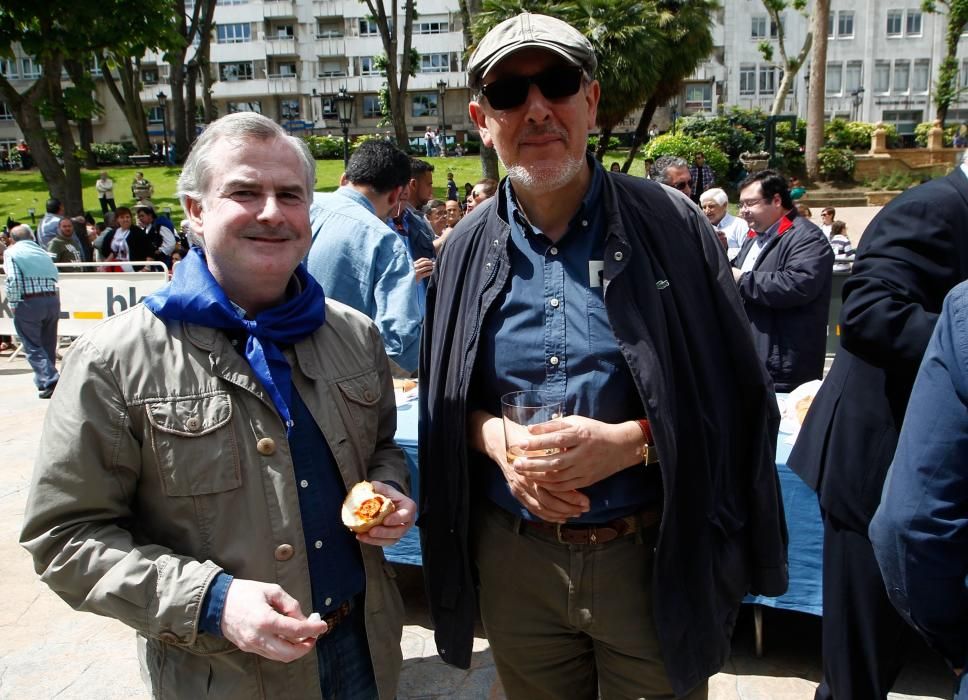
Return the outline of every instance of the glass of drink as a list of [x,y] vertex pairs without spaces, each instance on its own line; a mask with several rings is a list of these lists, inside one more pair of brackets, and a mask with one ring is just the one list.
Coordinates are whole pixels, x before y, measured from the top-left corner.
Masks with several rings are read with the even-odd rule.
[[502,396],[501,401],[506,447],[506,457],[510,465],[517,457],[546,456],[559,452],[558,448],[544,449],[533,451],[525,451],[516,446],[521,442],[531,437],[527,427],[560,419],[563,415],[563,402],[554,400],[547,392],[528,390],[508,393]]

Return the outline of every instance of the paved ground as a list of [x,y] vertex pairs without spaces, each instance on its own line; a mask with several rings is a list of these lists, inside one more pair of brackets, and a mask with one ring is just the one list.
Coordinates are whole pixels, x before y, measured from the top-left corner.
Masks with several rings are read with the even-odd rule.
[[[0,363],[0,562],[0,700],[89,700],[138,700],[148,697],[139,675],[132,632],[119,623],[90,614],[77,613],[48,591],[34,573],[28,555],[17,543],[31,469],[47,404],[37,398],[26,363],[21,358],[8,364],[5,352]],[[819,674],[819,620],[811,616],[767,610],[765,616],[765,656],[757,659],[752,652],[752,615],[744,609],[734,639],[734,654],[722,672],[711,680],[712,700],[810,700]],[[405,658],[399,697],[403,700],[439,698],[499,700],[503,697],[485,639],[478,634],[472,669],[465,672],[443,665],[436,656],[421,585],[419,568],[403,567],[400,576],[409,611],[402,644]],[[947,671],[923,649],[916,652],[891,699],[949,698]]]

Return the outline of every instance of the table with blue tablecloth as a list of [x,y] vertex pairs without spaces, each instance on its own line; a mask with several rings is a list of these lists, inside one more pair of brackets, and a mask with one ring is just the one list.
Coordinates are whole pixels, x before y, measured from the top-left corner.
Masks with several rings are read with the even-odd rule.
[[[822,615],[822,553],[823,529],[816,495],[800,478],[790,471],[786,464],[793,446],[788,441],[789,435],[781,432],[777,440],[776,463],[789,535],[789,589],[784,595],[777,597],[748,596],[744,602],[818,615]],[[414,501],[418,500],[417,490],[418,484],[417,466],[418,408],[416,399],[398,407],[396,441],[404,451],[410,468]],[[398,544],[387,550],[387,556],[393,562],[420,565],[421,561],[418,528],[413,528]]]

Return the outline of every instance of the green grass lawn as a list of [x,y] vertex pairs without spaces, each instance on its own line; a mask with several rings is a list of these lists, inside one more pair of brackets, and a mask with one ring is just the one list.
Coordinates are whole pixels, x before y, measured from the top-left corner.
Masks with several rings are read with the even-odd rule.
[[[0,171],[0,222],[5,223],[8,217],[18,221],[30,223],[29,209],[34,208],[37,222],[43,217],[46,200],[49,196],[48,187],[36,168],[30,171]],[[135,203],[129,190],[136,171],[140,169],[154,186],[153,202],[160,211],[170,206],[176,223],[184,216],[175,195],[179,167],[141,167],[118,166],[105,168],[115,183],[115,198],[117,206],[127,206]],[[474,184],[482,177],[479,157],[474,154],[462,157],[438,157],[426,159],[435,166],[434,177],[435,198],[446,199],[446,173],[452,171],[462,196],[464,182]],[[336,189],[343,169],[342,161],[335,160],[318,160],[317,165],[316,191],[330,191]],[[100,208],[94,184],[101,172],[84,170],[82,176],[85,209],[100,219]],[[613,161],[623,162],[624,154],[610,153],[604,160],[607,169]],[[641,165],[637,162],[632,169],[632,174],[641,175]],[[501,176],[505,172],[502,165]]]

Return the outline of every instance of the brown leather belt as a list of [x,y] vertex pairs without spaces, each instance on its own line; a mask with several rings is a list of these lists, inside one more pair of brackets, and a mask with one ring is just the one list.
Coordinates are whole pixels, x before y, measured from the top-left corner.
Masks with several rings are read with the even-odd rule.
[[339,607],[322,617],[322,619],[327,625],[327,629],[321,636],[325,636],[332,632],[335,627],[347,619],[350,615],[353,609],[353,601],[349,600],[342,602]]
[[589,525],[581,524],[558,524],[539,521],[521,520],[521,532],[536,534],[553,539],[561,544],[576,545],[591,545],[604,544],[619,538],[655,526],[661,519],[661,509],[656,509],[616,519],[607,523]]

